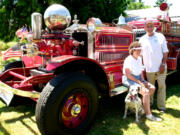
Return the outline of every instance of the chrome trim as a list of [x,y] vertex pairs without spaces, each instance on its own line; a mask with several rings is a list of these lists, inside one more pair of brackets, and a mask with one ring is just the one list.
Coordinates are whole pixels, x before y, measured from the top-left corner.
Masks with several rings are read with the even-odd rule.
[[34,12],[36,13],[32,13],[31,18],[31,23],[33,35],[33,39],[41,39],[41,35],[42,25],[42,15],[40,13]]
[[37,98],[41,97],[40,96],[40,93],[39,92],[35,92],[34,90],[34,92],[22,90],[14,88],[11,87],[4,83],[0,81],[0,89],[4,90],[2,91],[7,91],[11,92],[16,95],[24,97]]
[[94,43],[93,40],[94,42],[93,38],[94,40],[93,33],[89,32],[88,32],[88,58],[95,59],[94,54]]

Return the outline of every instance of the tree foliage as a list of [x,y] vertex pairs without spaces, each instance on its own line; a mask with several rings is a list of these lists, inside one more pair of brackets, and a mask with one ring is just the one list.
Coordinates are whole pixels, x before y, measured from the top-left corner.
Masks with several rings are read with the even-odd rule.
[[167,2],[167,0],[157,0],[155,3],[154,7],[160,7],[160,6],[162,3],[166,3],[168,4],[168,7],[172,6],[172,3],[167,3]]
[[43,15],[46,8],[50,5],[54,3],[58,3],[63,5],[67,7],[69,10],[71,14],[72,18],[76,13],[81,23],[86,23],[87,19],[91,17],[96,17],[100,18],[103,22],[110,22],[115,18],[116,18],[121,14],[125,15],[124,11],[126,10],[127,6],[127,0],[40,0],[0,0],[0,25],[1,23],[0,30],[0,39],[9,40],[13,38],[16,30],[26,24],[29,26],[31,25],[31,14],[34,12],[38,12],[42,14]]
[[157,0],[155,3],[154,7],[160,7],[160,6],[163,2],[167,2],[167,0]]
[[143,2],[140,0],[138,1],[140,2],[133,2],[133,0],[129,0],[128,9],[128,10],[132,10],[141,9],[150,8],[150,6],[145,6]]

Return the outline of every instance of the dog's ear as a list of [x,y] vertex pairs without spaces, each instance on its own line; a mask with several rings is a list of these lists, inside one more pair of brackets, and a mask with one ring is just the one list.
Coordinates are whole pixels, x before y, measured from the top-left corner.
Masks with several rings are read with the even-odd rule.
[[140,91],[141,87],[139,85],[138,87],[138,91]]

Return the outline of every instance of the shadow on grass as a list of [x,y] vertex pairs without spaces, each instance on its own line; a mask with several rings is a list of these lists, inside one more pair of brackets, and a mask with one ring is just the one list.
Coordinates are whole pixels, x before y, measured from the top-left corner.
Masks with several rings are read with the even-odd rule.
[[166,111],[166,113],[172,115],[173,117],[180,118],[180,110],[175,109],[171,108],[167,108]]
[[[24,121],[24,120],[28,118],[32,123],[36,123],[36,121],[31,118],[35,115],[34,112],[35,106],[34,102],[29,102],[25,105],[22,105],[14,107],[10,107],[4,106],[0,107],[0,114],[2,113],[11,112],[15,112],[22,113],[22,115],[21,116],[10,119],[7,118],[4,122],[8,124],[15,123],[17,121],[21,122],[27,129],[35,135],[38,135],[37,131],[36,131]],[[5,129],[2,125],[1,123],[0,126],[0,131],[2,131],[5,135],[9,135],[11,134],[7,132],[9,131]]]
[[3,134],[4,132],[4,135],[10,135],[10,133],[5,129],[1,123],[0,124],[0,130]]
[[[87,135],[122,135],[127,129],[131,128],[131,124],[135,123],[135,114],[129,115],[125,120],[122,118],[124,113],[124,104],[125,106],[124,100],[126,93],[123,94],[112,98],[105,98],[101,99],[99,106],[99,110],[97,114],[96,120],[95,120],[93,125],[91,128],[91,129]],[[175,81],[174,80],[174,85],[172,82],[168,82],[167,85],[167,99],[174,95],[180,97],[180,90],[179,92],[180,87],[179,83],[175,83]],[[142,130],[143,134],[149,134],[150,126],[149,128],[147,124],[146,126],[146,119],[144,115],[143,115],[140,120],[139,123],[136,123],[140,130]],[[172,115],[173,117],[180,118],[180,110],[175,109],[171,108],[167,108],[167,109],[166,113]],[[156,103],[157,101],[157,91],[155,94],[154,101],[155,103],[152,110],[154,115],[160,117],[161,117],[161,113],[159,112],[154,111],[154,108],[156,111],[157,107]]]
[[[130,124],[134,124],[135,122],[135,115],[128,115],[128,116],[125,120],[123,119],[124,109],[124,99],[127,93],[126,93],[119,95],[112,98],[107,97],[100,100],[99,109],[94,122],[90,130],[87,134],[88,135],[122,135],[127,129],[132,128]],[[28,125],[26,123],[23,119],[30,118],[33,123],[37,123],[30,117],[34,116],[34,114],[35,106],[18,106],[16,107],[1,107],[0,110],[0,114],[5,112],[9,112],[13,111],[20,112],[24,113],[24,115],[17,118],[10,119],[5,121],[7,123],[12,123],[17,121],[21,121],[21,123],[29,129],[29,131],[36,135],[38,135],[39,134]],[[177,83],[173,84],[168,81],[167,86],[167,98],[169,98],[173,95],[176,95],[180,97],[180,86],[173,86]],[[140,130],[145,134],[149,134],[150,127],[147,126],[145,122],[146,120],[145,116],[142,116],[139,123],[136,123]],[[177,118],[180,118],[180,110],[178,110],[171,108],[167,108],[167,113]],[[1,131],[6,135],[10,135],[6,129],[0,123],[0,131]],[[160,116],[160,113],[153,113],[157,116]],[[156,98],[155,101],[156,103]]]
[[135,122],[135,114],[129,115],[128,115],[126,119],[123,119],[124,111],[124,99],[126,95],[126,93],[123,94],[112,98],[105,98],[101,99],[99,106],[99,108],[96,119],[93,124],[93,125],[90,130],[88,134],[87,132],[87,135],[122,135],[124,131],[130,128],[130,124],[135,123],[141,129],[144,134],[148,134],[150,128],[146,125],[145,120],[146,120],[144,114],[138,123]]
[[[38,134],[31,126],[27,125],[27,123],[22,120],[21,119],[21,123],[29,129],[31,133],[32,132],[34,135],[38,135]],[[34,123],[36,123],[35,121]],[[32,120],[32,122],[33,122],[33,121]]]
[[[129,124],[134,124],[135,122],[135,114],[129,115],[125,120],[123,119],[124,109],[124,104],[125,106],[124,100],[126,93],[122,94],[112,98],[105,98],[101,99],[99,106],[99,110],[97,114],[96,120],[94,122],[92,127],[87,135],[122,135],[127,129],[131,128],[131,125]],[[180,97],[180,84],[179,86],[178,80],[176,80],[177,82],[173,84],[172,82],[168,82],[167,85],[167,99],[175,95],[179,97]],[[146,126],[146,119],[144,115],[143,115],[140,120],[139,123],[136,123],[140,130],[142,130],[143,134],[149,134],[150,126],[149,128],[147,124]],[[167,109],[166,113],[172,115],[173,117],[180,118],[180,110],[175,109],[171,108],[167,108]],[[154,108],[156,111],[157,107],[156,103],[157,101],[157,91],[154,98],[155,105],[154,103],[152,110],[154,115],[160,117],[161,117],[161,113],[159,112],[154,111]]]
[[180,76],[180,72],[177,72],[171,75],[167,76],[166,82],[167,86],[167,98],[168,98],[173,95],[175,95],[179,97],[180,97],[180,84],[179,86],[180,82],[180,78],[179,80]]
[[17,121],[22,121],[27,118],[29,118],[33,116],[34,116],[34,114],[30,112],[31,113],[27,112],[29,113],[24,113],[24,115],[19,117],[7,120],[4,121],[8,124],[13,123]]

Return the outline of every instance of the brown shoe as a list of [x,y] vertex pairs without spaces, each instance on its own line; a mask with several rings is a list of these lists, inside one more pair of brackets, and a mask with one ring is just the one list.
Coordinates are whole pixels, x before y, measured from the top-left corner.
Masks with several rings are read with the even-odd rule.
[[166,111],[166,109],[158,109],[161,113],[165,113]]

